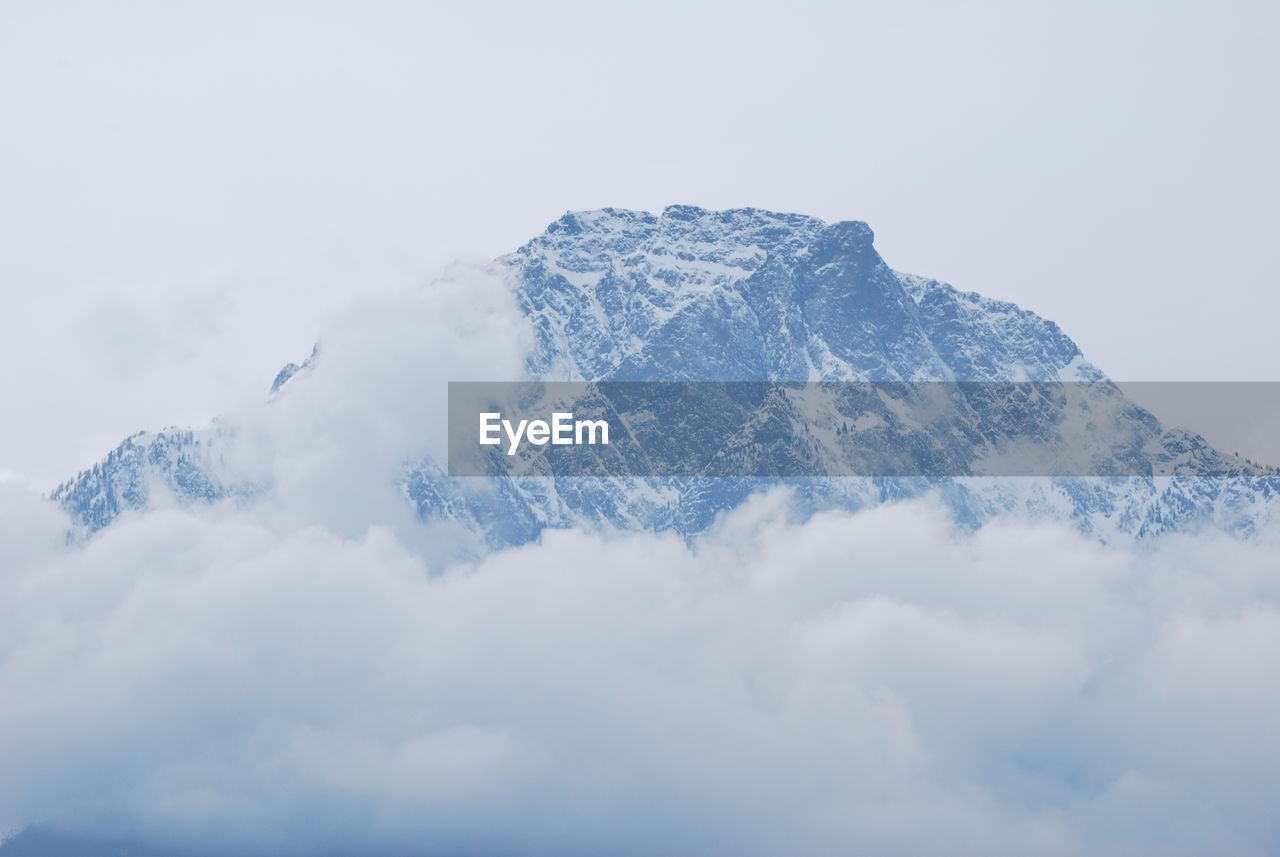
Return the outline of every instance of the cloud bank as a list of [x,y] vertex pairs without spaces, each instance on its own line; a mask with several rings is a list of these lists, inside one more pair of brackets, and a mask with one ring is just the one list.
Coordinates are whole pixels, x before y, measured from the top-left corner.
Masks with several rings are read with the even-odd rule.
[[1103,548],[1059,526],[995,521],[970,536],[956,533],[941,507],[927,500],[791,522],[785,493],[760,495],[691,545],[669,536],[552,531],[539,543],[435,571],[387,526],[352,535],[231,509],[169,510],[124,519],[83,547],[66,547],[62,514],[18,485],[0,484],[0,824],[12,830],[36,823],[151,837],[217,853],[336,849],[537,855],[1109,854],[1271,854],[1280,833],[1273,806],[1280,776],[1280,583],[1274,575],[1276,538],[1168,540],[1149,550]]
[[363,302],[323,335],[316,369],[218,423],[225,475],[265,486],[252,504],[160,508],[122,518],[87,543],[67,545],[65,515],[16,481],[0,482],[0,830],[44,824],[90,838],[132,837],[193,854],[636,855],[1023,855],[1270,854],[1280,838],[1272,800],[1280,785],[1280,583],[1274,574],[1278,534],[1165,538],[1152,548],[1105,548],[1061,525],[996,520],[974,533],[957,533],[942,505],[928,500],[793,521],[785,492],[761,494],[689,544],[672,535],[550,531],[537,543],[459,563],[451,534],[421,525],[394,485],[407,459],[443,453],[445,381],[519,378],[528,331],[505,282],[490,269],[460,267],[425,290]]

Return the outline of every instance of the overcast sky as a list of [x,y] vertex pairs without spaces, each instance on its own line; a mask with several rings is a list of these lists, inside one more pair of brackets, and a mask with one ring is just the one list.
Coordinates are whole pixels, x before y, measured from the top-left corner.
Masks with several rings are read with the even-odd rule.
[[305,356],[320,330],[356,296],[425,282],[452,257],[487,258],[514,249],[566,210],[613,206],[654,210],[675,202],[717,207],[750,205],[869,222],[890,265],[1019,303],[1059,322],[1093,361],[1117,379],[1277,380],[1275,234],[1279,221],[1276,3],[680,4],[154,3],[27,2],[0,6],[0,288],[1,469],[48,488],[138,429],[200,422],[263,394],[280,364]]

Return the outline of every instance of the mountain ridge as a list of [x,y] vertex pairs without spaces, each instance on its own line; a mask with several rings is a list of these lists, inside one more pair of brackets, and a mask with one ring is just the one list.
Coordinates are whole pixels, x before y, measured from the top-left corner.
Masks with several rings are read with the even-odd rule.
[[[718,211],[679,204],[655,214],[613,208],[567,213],[517,250],[498,259],[533,338],[524,363],[529,378],[549,380],[754,380],[808,381],[987,380],[1092,381],[1114,388],[1057,324],[1012,303],[958,290],[940,281],[893,271],[875,249],[872,228],[860,221],[825,222],[813,217],[748,208]],[[853,507],[939,491],[963,522],[974,525],[1004,511],[1067,517],[1083,530],[1105,539],[1143,536],[1207,525],[1248,533],[1269,512],[1278,484],[1263,472],[1244,472],[1237,484],[1199,480],[1192,465],[1186,477],[1091,484],[1092,479],[1046,479],[1033,485],[932,479],[844,479],[790,483],[802,508]],[[449,522],[469,532],[478,550],[529,541],[547,527],[584,525],[673,530],[692,536],[763,485],[757,480],[722,480],[515,480],[482,488],[446,477],[439,462],[424,457],[405,467],[399,489],[423,522]],[[267,486],[239,482],[217,468],[218,429],[135,435],[98,465],[63,484],[52,495],[87,533],[109,525],[121,512],[148,508],[150,486],[160,485],[186,503],[258,496]],[[1143,410],[1117,406],[1121,417],[1196,459],[1219,455],[1202,438],[1171,434]],[[300,366],[288,365],[276,377],[272,395],[282,394],[322,367],[318,350]]]

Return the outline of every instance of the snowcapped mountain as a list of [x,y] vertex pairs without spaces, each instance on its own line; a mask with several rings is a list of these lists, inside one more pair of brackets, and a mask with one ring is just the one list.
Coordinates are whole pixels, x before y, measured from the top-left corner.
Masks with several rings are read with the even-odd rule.
[[[1012,304],[957,290],[941,282],[894,272],[874,250],[872,230],[862,222],[827,223],[811,217],[749,209],[718,211],[672,205],[660,215],[612,209],[567,214],[519,250],[499,259],[533,335],[525,366],[529,377],[544,380],[691,381],[1096,381],[1115,424],[1137,439],[1134,454],[1180,462],[1173,476],[1085,478],[833,478],[789,480],[802,513],[832,506],[856,507],[938,490],[962,522],[974,525],[1004,511],[1069,519],[1102,539],[1138,537],[1208,525],[1246,533],[1272,511],[1280,482],[1269,470],[1232,463],[1195,434],[1166,430],[1153,416],[1128,402],[1055,324]],[[582,523],[696,533],[766,483],[755,479],[558,478],[469,480],[447,478],[440,462],[424,458],[405,466],[399,488],[423,522],[445,522],[470,533],[478,549],[527,542],[545,528]],[[60,486],[53,495],[87,532],[97,531],[124,511],[148,508],[155,490],[165,490],[186,503],[236,497],[247,503],[270,488],[224,467],[219,451],[224,427],[134,435],[94,467]],[[325,367],[315,352],[301,367],[290,364],[276,377],[272,395],[284,395]]]

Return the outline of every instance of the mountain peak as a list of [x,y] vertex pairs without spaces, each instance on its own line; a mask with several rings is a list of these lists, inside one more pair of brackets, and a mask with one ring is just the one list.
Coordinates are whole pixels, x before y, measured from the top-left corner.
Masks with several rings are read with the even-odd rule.
[[[956,314],[981,315],[981,307],[956,305],[960,294],[940,284],[899,275],[876,253],[872,227],[855,219],[830,224],[816,217],[751,208],[716,210],[688,205],[670,205],[659,214],[612,208],[567,213],[519,250],[503,259],[514,271],[520,303],[533,322],[539,345],[528,361],[531,375],[577,379],[798,380],[948,379],[980,372],[981,377],[1004,377],[1006,364],[1014,377],[1051,377],[1077,354],[1073,344],[1056,342],[1054,349],[997,350],[980,361],[965,353],[950,328]],[[1035,337],[1038,317],[1028,314],[1019,337]],[[941,354],[932,341],[934,321],[948,353]]]
[[580,251],[599,252],[630,252],[642,245],[676,254],[692,255],[696,257],[722,255],[715,251],[727,245],[758,248],[764,251],[793,249],[815,241],[824,233],[830,231],[836,236],[856,237],[865,246],[870,246],[873,236],[868,224],[852,221],[829,225],[821,219],[807,215],[777,212],[751,207],[720,210],[678,204],[666,206],[659,216],[649,212],[609,207],[593,210],[571,211],[549,225],[543,234],[521,248],[535,253],[554,247],[573,245]]

